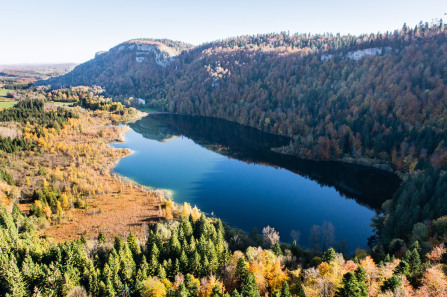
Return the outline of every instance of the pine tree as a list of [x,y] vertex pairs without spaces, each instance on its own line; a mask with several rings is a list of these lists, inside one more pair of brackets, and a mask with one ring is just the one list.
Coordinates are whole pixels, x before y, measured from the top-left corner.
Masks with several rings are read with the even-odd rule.
[[166,279],[167,276],[166,271],[162,264],[159,264],[157,272],[158,276],[161,280]]
[[217,285],[215,285],[212,290],[211,297],[223,297],[222,294],[222,289]]
[[135,261],[137,262],[141,254],[141,248],[139,244],[138,244],[135,236],[133,232],[131,231],[130,231],[127,241],[129,247],[133,255]]
[[389,291],[393,292],[399,287],[402,285],[401,279],[395,275],[393,275],[393,276],[385,280],[382,286],[381,287],[381,291],[384,292]]
[[[411,276],[412,275],[417,275],[422,270],[422,266],[419,253],[416,247],[410,253],[410,251],[406,254],[405,258],[408,262],[410,269]],[[408,257],[407,255],[408,253]]]
[[279,244],[280,243],[275,243],[275,244],[272,248],[273,253],[277,256],[282,256],[283,254],[283,253]]
[[0,295],[5,296],[17,296],[19,297],[24,296],[28,296],[25,284],[23,280],[23,277],[16,264],[14,256],[9,257],[5,254],[0,254]]
[[329,263],[335,260],[336,256],[336,253],[334,249],[333,248],[329,248],[323,255],[322,257],[322,261],[325,262]]
[[408,263],[404,260],[401,260],[401,261],[398,266],[394,269],[394,273],[400,275],[406,275],[406,276],[410,274],[410,267]]
[[243,257],[240,257],[237,263],[235,275],[236,285],[240,288],[245,281],[248,275],[249,264],[245,261]]
[[184,250],[182,250],[180,258],[180,271],[184,274],[186,274],[190,272],[189,270],[189,266],[188,259]]
[[171,232],[173,233],[170,239],[169,244],[170,257],[174,257],[175,258],[180,256],[181,250],[181,246],[177,236],[177,232]]
[[98,238],[97,239],[99,244],[104,244],[106,242],[106,238],[105,234],[101,231],[99,231],[98,236]]
[[189,297],[190,295],[190,294],[184,283],[180,284],[180,285],[175,293],[175,297]]
[[196,250],[191,258],[190,257],[189,268],[191,273],[196,276],[200,275],[200,274],[202,267],[201,262],[201,258],[197,252]]
[[244,297],[260,297],[258,285],[257,284],[254,276],[253,273],[249,273],[251,274],[248,274],[244,281],[242,285],[241,291],[241,295]]
[[334,296],[339,297],[366,297],[369,295],[362,295],[364,294],[358,284],[358,281],[354,273],[350,272],[349,272],[345,274],[344,274],[341,286]]
[[290,292],[289,287],[287,282],[284,282],[281,292],[281,297],[290,297],[292,296]]
[[149,264],[148,264],[145,256],[143,254],[142,258],[141,263],[136,275],[137,279],[141,281],[141,282],[147,279],[148,278]]
[[196,242],[194,236],[191,236],[190,238],[190,242],[188,247],[187,252],[190,257],[194,254],[195,251],[196,253]]
[[171,275],[172,279],[173,278],[180,273],[180,263],[178,258],[176,258],[174,262],[174,264],[172,268]]
[[157,257],[156,258],[155,254],[152,254],[151,259],[151,260],[148,264],[148,275],[153,276],[155,276],[158,270],[159,264]]
[[189,292],[191,296],[198,296],[199,294],[199,283],[197,280],[196,282],[194,278],[191,274],[187,274],[185,278],[185,279],[184,283]]
[[361,266],[357,266],[359,267],[354,272],[358,282],[358,284],[360,291],[361,296],[368,296],[368,287],[367,282],[368,284],[368,278],[366,270]]
[[291,249],[292,254],[296,257],[298,257],[298,249],[297,242],[295,241],[293,241]]

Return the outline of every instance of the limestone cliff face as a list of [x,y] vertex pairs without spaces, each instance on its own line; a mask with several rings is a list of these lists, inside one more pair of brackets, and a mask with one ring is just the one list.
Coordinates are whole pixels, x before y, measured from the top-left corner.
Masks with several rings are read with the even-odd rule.
[[173,63],[178,55],[183,51],[193,47],[189,44],[167,40],[143,39],[134,39],[120,44],[112,48],[108,51],[101,51],[96,53],[93,59],[76,67],[68,74],[48,80],[39,82],[36,84],[50,84],[55,87],[63,86],[84,85],[100,85],[106,88],[112,88],[117,83],[123,86],[123,94],[129,94],[141,95],[136,88],[142,84],[146,84],[157,83],[153,80],[156,80],[163,76],[163,72],[168,71],[167,67]]

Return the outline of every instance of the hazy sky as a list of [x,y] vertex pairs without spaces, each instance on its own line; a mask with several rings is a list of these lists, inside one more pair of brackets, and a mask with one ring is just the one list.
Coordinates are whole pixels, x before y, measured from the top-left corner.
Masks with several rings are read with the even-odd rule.
[[126,40],[143,37],[166,38],[198,44],[208,41],[239,35],[285,31],[305,33],[350,33],[357,34],[400,29],[404,22],[414,27],[420,20],[429,22],[436,18],[447,18],[443,15],[447,10],[447,0],[408,0],[404,1],[382,0],[367,1],[361,0],[297,0],[293,1],[281,0],[259,0],[191,1],[113,0],[0,0],[1,13],[0,20],[0,64],[25,63],[83,62],[92,58],[97,51],[106,50]]

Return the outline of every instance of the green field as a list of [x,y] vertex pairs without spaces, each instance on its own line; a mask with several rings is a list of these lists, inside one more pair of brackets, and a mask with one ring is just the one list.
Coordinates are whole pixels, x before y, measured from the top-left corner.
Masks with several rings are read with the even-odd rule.
[[0,89],[0,97],[3,97],[1,96],[5,97],[10,90],[6,89]]
[[14,106],[17,102],[15,101],[3,101],[1,102],[0,103],[0,108],[10,108]]
[[63,106],[70,106],[74,104],[76,102],[60,102],[52,101],[52,103]]

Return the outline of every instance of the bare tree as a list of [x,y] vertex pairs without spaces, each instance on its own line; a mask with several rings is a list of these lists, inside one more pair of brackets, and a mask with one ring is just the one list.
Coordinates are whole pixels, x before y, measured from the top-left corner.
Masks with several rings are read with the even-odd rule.
[[324,221],[321,228],[323,239],[323,251],[327,251],[326,250],[330,244],[332,244],[334,241],[334,235],[335,229],[332,223]]
[[272,227],[268,226],[263,228],[262,233],[264,238],[269,245],[269,247],[271,247],[277,243],[278,243],[280,238],[279,233]]
[[312,246],[312,250],[314,254],[320,249],[319,243],[321,235],[321,230],[320,226],[316,225],[313,225],[310,230],[309,237]]
[[302,233],[298,230],[294,230],[296,229],[292,230],[290,234],[293,240],[297,242],[298,244],[301,234]]

